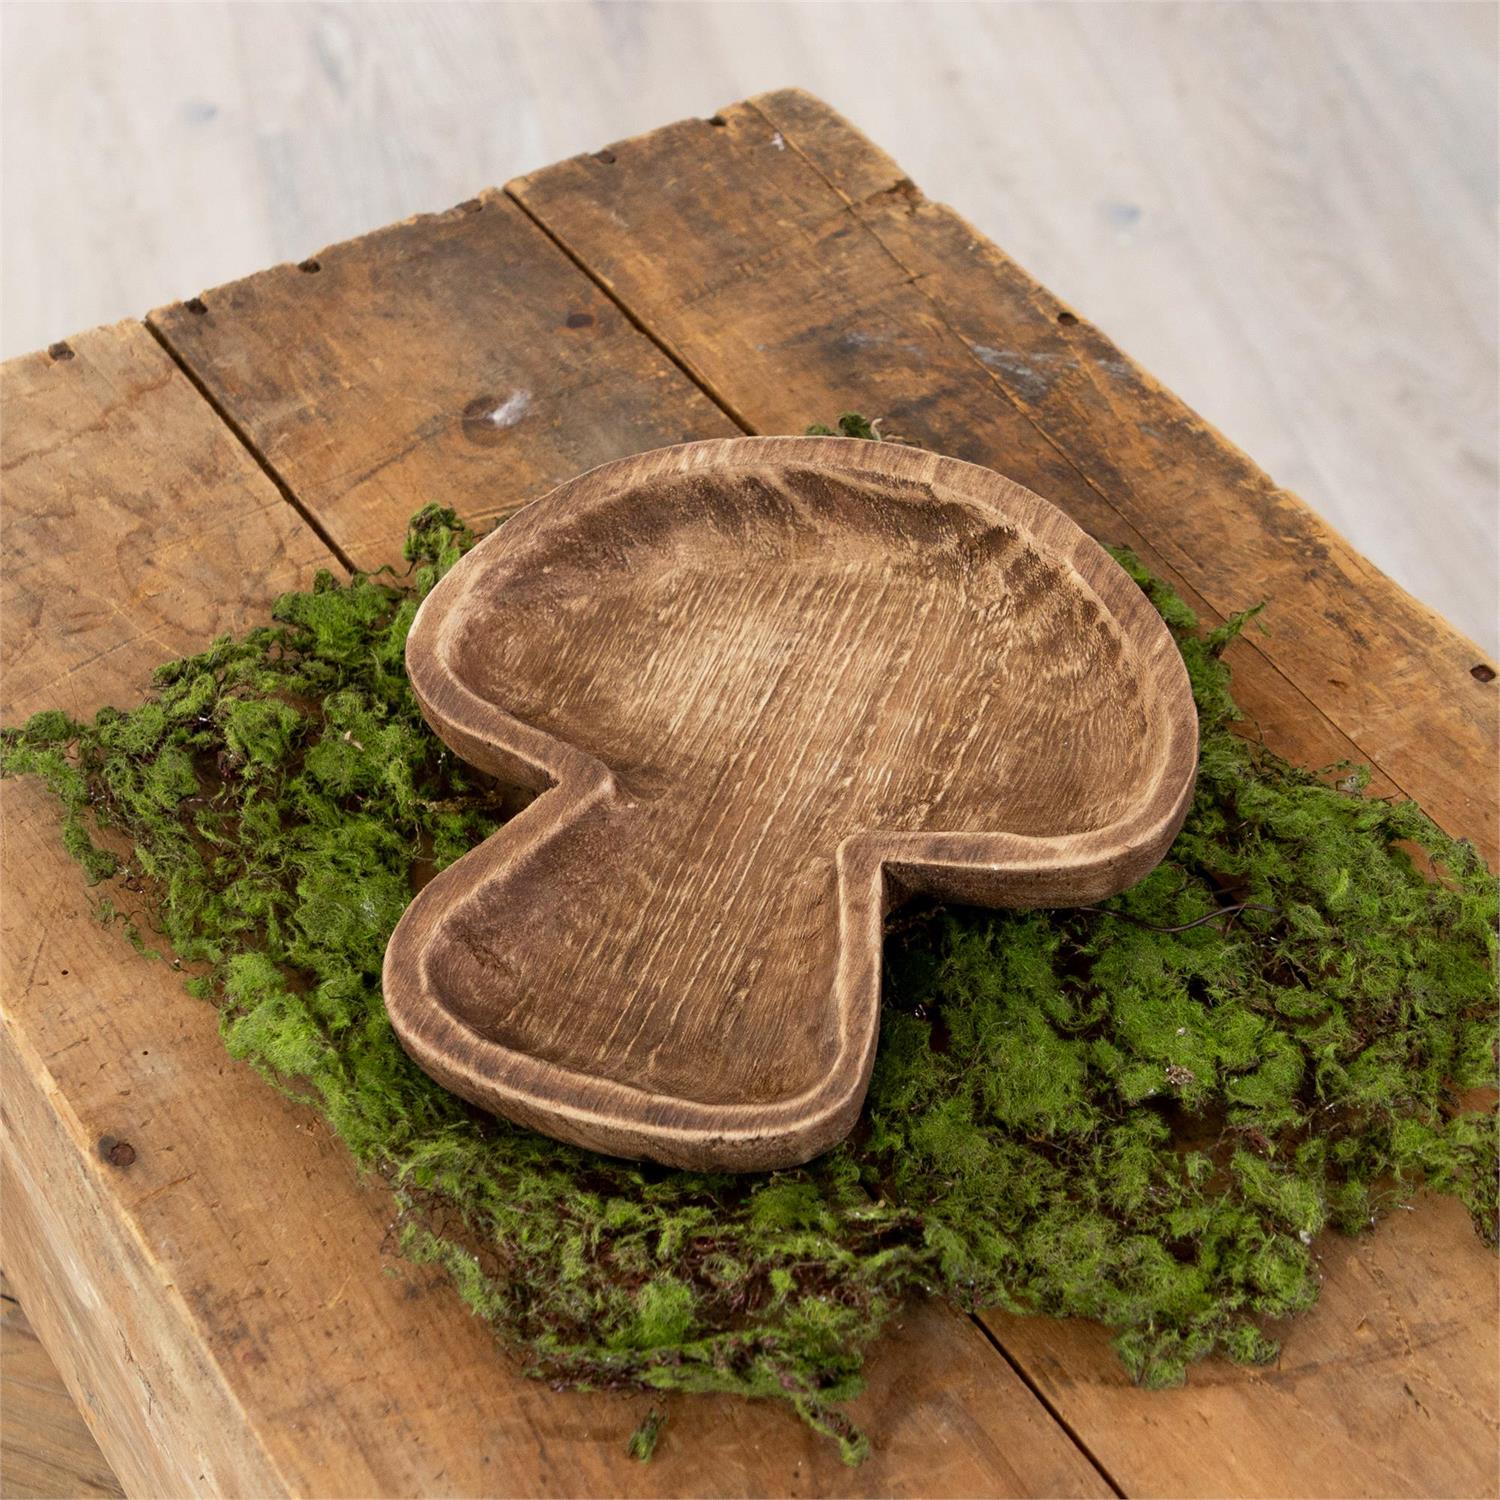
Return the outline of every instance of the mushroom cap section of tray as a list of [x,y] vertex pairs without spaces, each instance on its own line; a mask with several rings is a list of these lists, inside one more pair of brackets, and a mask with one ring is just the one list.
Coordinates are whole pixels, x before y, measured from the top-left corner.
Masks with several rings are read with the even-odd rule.
[[1196,767],[1197,723],[1182,658],[1154,609],[1104,550],[1052,505],[992,471],[896,444],[822,438],[744,438],[687,444],[608,464],[558,487],[480,543],[424,601],[406,645],[411,683],[435,731],[468,762],[540,794],[502,829],[423,887],[392,936],[384,964],[385,1003],[406,1050],[441,1083],[486,1109],[584,1147],[683,1166],[752,1170],[794,1165],[833,1145],[852,1127],[867,1087],[877,1045],[883,917],[911,893],[994,906],[1075,905],[1108,896],[1141,878],[1162,857],[1186,815]]

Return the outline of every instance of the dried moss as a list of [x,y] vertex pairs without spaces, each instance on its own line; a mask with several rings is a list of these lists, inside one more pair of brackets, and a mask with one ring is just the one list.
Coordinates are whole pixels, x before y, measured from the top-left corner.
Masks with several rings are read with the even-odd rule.
[[[319,577],[276,603],[272,624],[160,669],[150,701],[79,724],[53,710],[2,734],[0,772],[42,776],[62,803],[62,841],[92,882],[113,879],[129,930],[146,923],[194,973],[192,991],[216,1001],[227,1049],[321,1112],[361,1163],[392,1182],[408,1257],[446,1266],[459,1292],[539,1374],[566,1386],[726,1392],[783,1400],[856,1460],[867,1444],[839,1408],[858,1389],[865,1348],[904,1298],[933,1292],[959,1305],[1099,1319],[1137,1380],[1164,1386],[1212,1351],[1256,1363],[1277,1353],[1264,1321],[1308,1307],[1319,1291],[1311,1243],[1326,1227],[1360,1233],[1419,1181],[1461,1198],[1487,1241],[1497,1236],[1495,1115],[1463,1108],[1459,1093],[1496,1081],[1495,884],[1469,845],[1449,839],[1412,806],[1362,798],[1357,770],[1334,787],[1237,735],[1222,649],[1243,621],[1203,638],[1180,600],[1122,556],[1182,645],[1202,722],[1199,792],[1184,830],[1159,870],[1102,909],[1016,914],[934,909],[902,917],[889,942],[880,1052],[865,1112],[851,1140],[803,1169],[749,1178],[670,1171],[598,1157],[476,1114],[415,1069],[393,1038],[378,992],[383,943],[419,880],[475,845],[506,815],[504,793],[454,759],[423,725],[402,671],[402,645],[419,599],[474,539],[452,513],[429,507],[412,522],[408,576]],[[95,841],[101,828],[132,849],[122,860]],[[1407,849],[1424,850],[1442,874],[1424,879]],[[861,418],[844,417],[841,431],[871,437]],[[656,1427],[630,1444],[645,1458]]]

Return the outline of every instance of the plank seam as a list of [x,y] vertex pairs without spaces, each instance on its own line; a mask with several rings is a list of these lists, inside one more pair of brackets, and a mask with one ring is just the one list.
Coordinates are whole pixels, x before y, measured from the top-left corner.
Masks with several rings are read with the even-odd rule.
[[719,393],[675,350],[640,318],[605,278],[594,270],[507,185],[503,191],[537,229],[602,293],[630,324],[702,394],[724,413],[747,436],[757,435],[756,429],[726,398]]
[[167,335],[148,318],[142,320],[145,328],[233,436],[282,497],[299,515],[338,562],[351,574],[362,571],[323,525],[313,510],[302,502],[293,489],[259,448],[245,428],[227,409],[174,346]]
[[970,1319],[1015,1375],[1066,1435],[1109,1488],[1117,1500],[1128,1500],[1128,1495],[1057,1406],[1049,1399],[1019,1360],[1012,1355],[979,1314],[970,1313]]

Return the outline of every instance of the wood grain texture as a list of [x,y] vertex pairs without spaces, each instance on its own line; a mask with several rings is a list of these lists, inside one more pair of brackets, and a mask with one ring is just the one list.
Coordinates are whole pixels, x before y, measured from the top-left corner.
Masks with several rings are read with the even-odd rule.
[[900,446],[829,438],[747,438],[685,445],[618,461],[560,487],[475,548],[424,601],[407,643],[408,674],[430,724],[466,760],[509,782],[546,789],[519,817],[429,883],[411,904],[387,947],[383,993],[398,1035],[424,1069],[475,1103],[580,1146],[687,1167],[761,1170],[801,1164],[843,1138],[859,1114],[876,1052],[884,916],[909,893],[1007,907],[1079,904],[1117,893],[1156,865],[1185,818],[1197,767],[1197,720],[1187,675],[1172,637],[1133,580],[1056,508],[992,472]]
[[77,1500],[81,1497],[124,1495],[51,1360],[3,1278],[0,1274],[0,1489],[12,1500]]
[[[56,813],[39,786],[7,782],[0,790],[3,818],[0,995],[6,1269],[124,1484],[141,1493],[277,1491],[279,1481],[196,1325],[187,1297],[197,1274],[143,1229],[137,1211],[142,1177],[166,1194],[197,1169],[187,1119],[199,1114],[203,1082],[219,1071],[211,1012],[196,1013],[197,1058],[176,1053],[172,1006],[186,1001],[173,974],[120,951],[118,936],[99,925],[78,871],[58,847]],[[241,630],[263,617],[266,602],[330,558],[141,324],[123,324],[77,336],[62,350],[15,359],[0,369],[0,461],[4,468],[4,720],[56,705],[76,715],[138,700],[156,663],[199,647],[218,630]],[[148,1169],[128,1174],[101,1161],[97,1144],[108,1133],[128,1139],[145,1113],[162,1131]],[[211,1236],[186,1225],[184,1243],[201,1251]]]
[[[1474,839],[1492,863],[1500,852],[1500,812],[1471,767],[1494,764],[1500,737],[1497,684],[1473,678],[1478,649],[1405,594],[1084,323],[946,210],[932,208],[891,159],[820,102],[793,89],[725,110],[712,121],[687,121],[517,180],[508,189],[752,431],[787,431],[809,410],[861,409],[934,449],[996,468],[1059,505],[1093,536],[1134,547],[1209,620],[1266,598],[1265,632],[1247,635],[1232,656],[1243,704],[1273,745],[1303,763],[1363,759],[1450,830]],[[1438,686],[1438,702],[1411,692],[1416,682]]]
[[455,507],[472,523],[487,522],[599,463],[645,448],[732,433],[735,429],[503,195],[488,192],[448,212],[408,221],[153,312],[149,321],[347,560],[367,569],[398,560],[408,518],[425,500]]
[[[782,1410],[726,1399],[656,1398],[672,1416],[651,1466],[629,1459],[624,1442],[651,1402],[626,1396],[560,1394],[521,1375],[439,1272],[410,1268],[395,1255],[388,1189],[356,1174],[345,1151],[311,1114],[226,1058],[211,1009],[182,992],[179,977],[98,923],[76,867],[59,851],[56,810],[36,784],[0,784],[0,967],[5,1261],[32,1319],[128,1493],[180,1495],[595,1494],[1108,1494],[1106,1483],[972,1321],[939,1306],[915,1306],[876,1354],[856,1417],[878,1435],[876,1457],[858,1472]],[[276,594],[334,561],[143,327],[127,324],[72,339],[73,359],[25,358],[3,368],[6,543],[18,556],[0,620],[6,651],[4,722],[57,703],[82,716],[102,704],[138,701],[154,664],[265,617]],[[100,1155],[105,1136],[132,1144],[128,1167]]]

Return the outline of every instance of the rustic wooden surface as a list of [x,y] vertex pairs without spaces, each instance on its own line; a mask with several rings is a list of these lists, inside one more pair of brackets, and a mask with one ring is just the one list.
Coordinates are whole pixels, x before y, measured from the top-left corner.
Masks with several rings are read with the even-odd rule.
[[1183,661],[1165,625],[1126,573],[1058,509],[993,472],[898,444],[824,437],[750,437],[680,445],[607,464],[560,487],[475,548],[425,600],[406,645],[408,674],[429,723],[463,758],[509,783],[545,789],[519,816],[428,884],[407,909],[386,950],[383,993],[398,1035],[420,1064],[455,1092],[507,1117],[583,1147],[685,1167],[765,1170],[802,1164],[843,1138],[859,1116],[878,1042],[883,921],[897,901],[918,894],[998,906],[1076,905],[1116,894],[1154,868],[1183,823],[1197,767],[1196,713]]
[[[323,274],[284,268],[225,289],[235,313],[166,308],[151,323],[203,390],[202,401],[141,328],[106,329],[73,341],[73,360],[33,356],[5,367],[6,549],[6,650],[25,644],[25,677],[9,672],[4,720],[52,702],[77,710],[138,696],[150,664],[256,615],[335,538],[364,562],[390,561],[398,520],[428,498],[495,515],[591,462],[689,437],[794,429],[852,406],[888,418],[888,428],[998,469],[1053,500],[1101,540],[1132,542],[1210,617],[1269,592],[1268,632],[1236,649],[1237,684],[1270,744],[1307,764],[1357,757],[1496,858],[1487,784],[1494,767],[1496,685],[1471,675],[1473,648],[1370,568],[1089,329],[903,180],[887,159],[806,96],[776,95],[535,175],[509,190],[536,224],[507,226],[502,256],[425,251],[425,235],[471,234],[503,200],[334,249],[363,304]],[[224,1058],[209,1014],[91,918],[86,890],[55,848],[55,817],[35,787],[5,785],[5,1267],[128,1491],[151,1492],[456,1493],[1495,1494],[1496,1266],[1451,1204],[1421,1202],[1362,1242],[1326,1241],[1323,1302],[1288,1328],[1279,1366],[1252,1372],[1213,1362],[1171,1394],[1132,1389],[1094,1328],[916,1309],[876,1357],[859,1415],[877,1434],[877,1457],[852,1473],[782,1415],[730,1402],[676,1401],[661,1451],[647,1468],[624,1460],[621,1448],[645,1401],[555,1394],[518,1378],[439,1280],[381,1255],[387,1208],[311,1118]],[[478,443],[463,422],[503,407],[589,308],[611,335],[578,379]],[[617,360],[652,394],[633,421],[594,441]],[[100,1159],[104,1134],[134,1143],[128,1168]],[[425,317],[406,322],[412,275],[429,278]],[[359,331],[365,323],[399,330],[386,348]],[[302,419],[309,400],[329,401],[321,428]],[[475,335],[481,290],[496,321]]]

